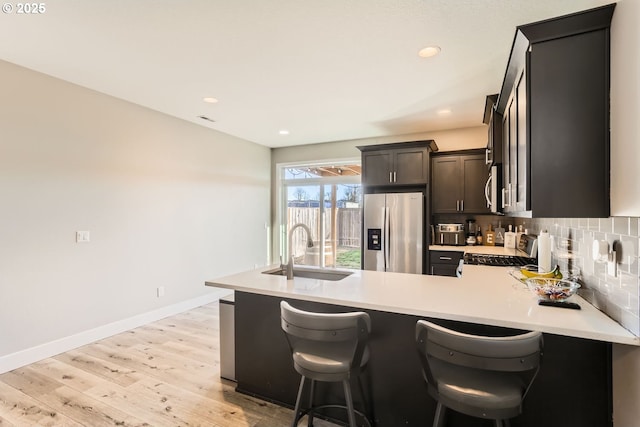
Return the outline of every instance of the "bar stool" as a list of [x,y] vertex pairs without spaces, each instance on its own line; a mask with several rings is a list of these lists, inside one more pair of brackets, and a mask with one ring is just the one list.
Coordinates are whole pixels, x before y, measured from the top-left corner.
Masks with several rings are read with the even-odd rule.
[[429,394],[438,402],[433,423],[434,427],[444,427],[445,411],[449,409],[479,418],[493,419],[496,427],[509,426],[509,419],[522,413],[522,403],[539,370],[543,346],[543,338],[541,332],[529,332],[513,336],[493,337],[466,334],[449,329],[424,320],[418,320],[416,327],[416,342],[423,369],[423,375],[427,383]]
[[[350,379],[355,377],[359,379],[359,375],[365,367],[369,359],[369,353],[367,342],[371,327],[369,314],[362,312],[338,313],[315,313],[294,308],[285,301],[281,301],[281,325],[290,347],[295,370],[302,376],[295,405],[292,427],[295,427],[301,418],[308,414],[308,426],[312,426],[315,409],[330,407],[345,407],[337,405],[326,405],[314,406],[314,390],[316,381],[327,382],[342,382],[349,424],[350,427],[356,427],[356,414],[360,415],[369,426],[371,425],[365,416],[354,408],[351,390]],[[306,379],[310,379],[309,408],[302,411],[301,404]]]

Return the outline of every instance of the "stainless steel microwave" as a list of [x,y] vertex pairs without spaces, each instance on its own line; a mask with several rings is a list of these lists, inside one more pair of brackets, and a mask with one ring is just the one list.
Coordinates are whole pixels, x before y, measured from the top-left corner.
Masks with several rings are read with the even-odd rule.
[[491,166],[489,176],[485,186],[485,194],[487,205],[490,209],[492,213],[501,214],[501,199],[502,175],[501,164]]

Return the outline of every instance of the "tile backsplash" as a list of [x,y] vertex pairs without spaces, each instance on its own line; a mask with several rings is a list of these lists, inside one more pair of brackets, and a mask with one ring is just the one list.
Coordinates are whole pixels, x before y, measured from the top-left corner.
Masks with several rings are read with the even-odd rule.
[[[640,217],[581,218],[558,218],[528,219],[504,217],[481,216],[476,218],[485,231],[490,222],[494,227],[500,220],[505,227],[509,224],[516,226],[522,224],[532,234],[538,234],[542,230],[548,230],[553,238],[553,265],[558,264],[562,271],[568,271],[576,267],[580,269],[582,287],[579,294],[588,301],[634,334],[640,337],[640,282],[639,273]],[[593,240],[606,240],[610,249],[616,249],[617,271],[616,278],[607,273],[607,263],[595,262],[592,256]]]

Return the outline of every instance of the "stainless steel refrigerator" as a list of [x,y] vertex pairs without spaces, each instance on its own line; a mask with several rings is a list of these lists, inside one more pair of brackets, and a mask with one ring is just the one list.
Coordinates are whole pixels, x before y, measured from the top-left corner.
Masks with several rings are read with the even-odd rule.
[[395,193],[365,194],[364,199],[364,231],[363,264],[365,270],[413,273],[423,274],[423,221],[424,195],[420,192],[414,193]]

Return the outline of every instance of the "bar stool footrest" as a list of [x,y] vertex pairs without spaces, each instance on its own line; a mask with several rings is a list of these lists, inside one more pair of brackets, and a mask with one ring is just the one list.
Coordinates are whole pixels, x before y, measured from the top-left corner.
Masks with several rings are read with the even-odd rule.
[[[296,415],[298,424],[302,418],[310,413],[320,409],[330,408],[339,409],[344,409],[346,412],[348,409],[346,405],[330,404],[320,405],[316,406],[303,410],[299,411],[299,416]],[[361,411],[354,409],[354,413],[362,419],[365,422],[367,427],[372,427],[372,426],[368,418]]]

